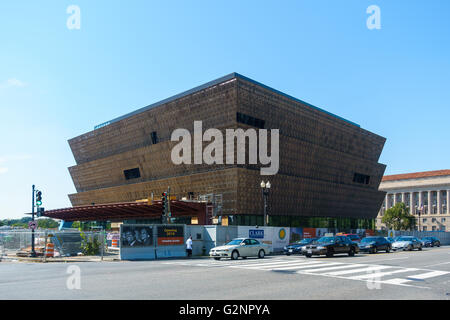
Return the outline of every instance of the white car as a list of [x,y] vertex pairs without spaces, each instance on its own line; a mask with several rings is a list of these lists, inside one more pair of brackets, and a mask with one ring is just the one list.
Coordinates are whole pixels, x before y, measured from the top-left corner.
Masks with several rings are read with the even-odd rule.
[[407,250],[411,251],[414,249],[418,249],[420,252],[422,249],[422,245],[421,241],[417,238],[412,236],[402,236],[398,238],[392,244],[392,248],[395,252],[397,250],[401,250],[405,251]]
[[209,253],[210,257],[212,257],[216,260],[220,260],[222,258],[230,258],[234,260],[238,259],[239,257],[246,258],[250,256],[255,256],[259,258],[264,258],[264,256],[270,254],[270,247],[266,244],[262,243],[255,239],[245,238],[236,238],[231,241],[225,245],[212,248]]

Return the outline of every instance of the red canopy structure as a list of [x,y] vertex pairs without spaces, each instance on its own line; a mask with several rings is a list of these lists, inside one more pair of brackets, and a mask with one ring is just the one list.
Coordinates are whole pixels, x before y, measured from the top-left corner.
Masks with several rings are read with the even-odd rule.
[[[45,211],[43,216],[55,219],[60,219],[66,221],[120,221],[130,219],[149,219],[160,218],[162,215],[162,201],[156,200],[150,204],[147,202],[130,202],[103,204],[85,206],[81,206]],[[200,202],[172,200],[170,201],[171,217],[198,217],[198,224],[211,224],[212,212],[212,206],[204,202]]]

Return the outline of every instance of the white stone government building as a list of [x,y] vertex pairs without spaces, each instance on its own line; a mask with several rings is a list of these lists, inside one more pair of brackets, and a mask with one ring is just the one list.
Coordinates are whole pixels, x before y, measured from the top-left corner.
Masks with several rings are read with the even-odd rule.
[[410,209],[410,213],[416,216],[416,229],[422,231],[450,231],[450,213],[449,209],[450,197],[450,170],[440,170],[436,171],[432,171],[402,174],[384,176],[378,190],[387,192],[385,199],[379,212],[376,221],[376,225],[377,229],[386,229],[385,225],[381,221],[382,217],[386,210],[392,207],[399,202],[403,202]]

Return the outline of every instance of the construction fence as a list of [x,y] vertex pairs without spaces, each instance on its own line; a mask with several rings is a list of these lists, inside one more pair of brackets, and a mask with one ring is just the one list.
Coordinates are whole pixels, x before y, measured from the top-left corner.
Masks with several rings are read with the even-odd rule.
[[[114,248],[108,248],[107,241],[107,235],[104,231],[94,232],[66,231],[42,230],[36,230],[34,233],[34,247],[36,255],[44,260],[48,258],[59,258],[84,255],[97,255],[101,257],[106,253],[111,252]],[[9,230],[0,232],[0,257],[29,257],[32,250],[32,232],[29,230]]]

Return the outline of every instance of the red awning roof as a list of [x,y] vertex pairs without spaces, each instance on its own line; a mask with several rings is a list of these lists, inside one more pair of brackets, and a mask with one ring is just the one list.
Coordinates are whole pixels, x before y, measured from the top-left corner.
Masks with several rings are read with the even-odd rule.
[[[66,221],[94,221],[115,220],[119,221],[129,219],[146,219],[158,218],[162,216],[162,200],[156,200],[151,206],[146,202],[129,202],[81,206],[45,211],[43,216],[56,219],[60,219]],[[205,223],[206,213],[206,203],[202,202],[198,202],[171,200],[170,205],[172,217],[187,216],[198,217],[199,223]]]

